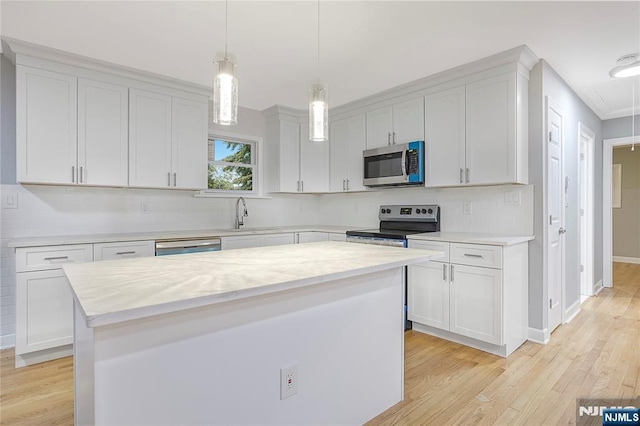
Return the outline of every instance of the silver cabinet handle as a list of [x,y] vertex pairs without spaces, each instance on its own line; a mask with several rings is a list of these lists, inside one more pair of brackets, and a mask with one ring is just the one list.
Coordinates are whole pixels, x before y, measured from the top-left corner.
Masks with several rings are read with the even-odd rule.
[[560,229],[559,227],[558,233],[559,235],[566,234],[567,231],[565,231],[567,230],[561,227]]
[[173,186],[176,187],[177,185],[177,174],[175,171],[173,174],[173,182],[174,180]]
[[446,269],[447,265],[445,264],[443,264],[443,281],[446,281],[447,279]]
[[343,179],[343,190],[346,190],[346,181],[347,180]]
[[347,186],[346,189],[349,190],[350,190],[350,181],[348,178],[346,181]]
[[301,184],[301,192],[304,192],[304,182],[302,179]]
[[168,186],[171,186],[171,174],[172,173],[168,172]]
[[392,133],[388,132],[388,145],[391,145],[391,134]]
[[454,280],[454,265],[451,265],[450,276],[450,281],[453,282]]
[[79,183],[83,183],[84,179],[84,177],[83,166],[80,166],[79,177]]
[[391,140],[394,142],[392,142],[394,146],[396,143],[396,134],[397,133],[393,132],[393,139]]
[[483,258],[483,256],[482,255],[474,254],[464,253],[464,256],[467,257],[479,258]]
[[72,166],[72,183],[75,183],[75,166]]
[[466,183],[469,183],[470,181],[470,172],[469,168],[466,168]]
[[132,255],[136,254],[136,251],[125,251],[121,252],[117,252],[116,255]]
[[68,256],[60,256],[56,257],[48,257],[44,258],[45,261],[60,260],[64,260],[68,259]]
[[463,174],[464,172],[462,168],[460,168],[460,178],[459,176],[460,183],[463,183]]

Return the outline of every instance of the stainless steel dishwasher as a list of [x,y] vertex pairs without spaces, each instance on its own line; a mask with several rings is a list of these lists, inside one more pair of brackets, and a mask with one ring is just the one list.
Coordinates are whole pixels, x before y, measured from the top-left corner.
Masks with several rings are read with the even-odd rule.
[[159,256],[180,254],[206,252],[221,251],[221,237],[199,237],[197,238],[192,238],[155,240],[155,255]]

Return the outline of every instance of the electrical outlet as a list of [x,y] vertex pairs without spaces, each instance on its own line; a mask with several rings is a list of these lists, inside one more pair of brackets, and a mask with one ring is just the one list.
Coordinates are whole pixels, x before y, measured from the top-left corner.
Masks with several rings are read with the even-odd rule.
[[283,400],[297,393],[297,366],[294,365],[287,368],[280,369],[281,386],[280,389],[280,399]]
[[149,214],[150,210],[150,203],[148,202],[141,202],[141,213],[144,214]]
[[504,198],[504,201],[505,205],[510,206],[517,206],[521,205],[521,195],[520,191],[508,191],[504,193],[505,200]]
[[472,213],[472,203],[470,202],[463,202],[463,214],[466,215],[471,215]]
[[2,197],[2,208],[5,209],[17,209],[18,207],[18,193],[16,192],[3,192]]

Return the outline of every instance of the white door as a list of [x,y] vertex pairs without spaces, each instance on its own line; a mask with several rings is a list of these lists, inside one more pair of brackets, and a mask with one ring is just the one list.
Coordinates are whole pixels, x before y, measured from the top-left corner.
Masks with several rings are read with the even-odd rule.
[[393,105],[393,116],[392,143],[399,144],[414,141],[424,141],[424,99],[421,97]]
[[408,267],[407,295],[408,313],[408,319],[412,321],[445,330],[449,331],[449,313],[450,305],[449,292],[450,294],[448,276],[449,264],[447,263],[428,261]]
[[443,186],[458,185],[464,183],[465,154],[465,86],[456,88],[433,94],[425,97],[425,134],[426,186]]
[[465,182],[476,184],[516,182],[516,73],[509,73],[466,85],[466,161]]
[[171,168],[171,96],[149,92],[131,88],[130,92],[129,123],[129,177],[131,186],[168,188],[172,185]]
[[547,261],[548,303],[548,328],[551,333],[562,321],[562,292],[564,276],[563,247],[564,219],[563,214],[564,210],[563,201],[563,161],[562,157],[563,149],[563,118],[559,109],[555,108],[547,97],[547,208]]
[[300,140],[300,171],[301,191],[306,192],[328,192],[329,188],[328,166],[329,156],[329,143],[325,142],[318,142],[310,141],[308,137],[308,124],[304,124],[300,126],[301,131]]
[[67,75],[18,65],[16,77],[16,133],[17,181],[65,184],[77,183],[77,78]]
[[279,174],[280,181],[279,184],[279,192],[295,192],[300,190],[299,182],[300,178],[300,125],[296,122],[284,121],[280,121]]
[[80,78],[78,83],[78,180],[80,184],[126,186],[128,182],[128,87]]
[[347,155],[349,148],[349,119],[345,119],[335,121],[331,123],[329,140],[330,144],[330,177],[329,190],[332,192],[339,192],[346,191],[347,167],[348,160]]
[[172,186],[177,188],[194,189],[207,189],[207,149],[208,127],[207,123],[208,111],[208,104],[177,98],[172,98]]
[[498,345],[503,345],[503,319],[502,271],[497,269],[452,264],[450,271],[450,331],[469,337]]
[[393,121],[393,114],[392,107],[388,106],[371,111],[366,113],[366,148],[369,149],[377,148],[387,146],[391,144]]

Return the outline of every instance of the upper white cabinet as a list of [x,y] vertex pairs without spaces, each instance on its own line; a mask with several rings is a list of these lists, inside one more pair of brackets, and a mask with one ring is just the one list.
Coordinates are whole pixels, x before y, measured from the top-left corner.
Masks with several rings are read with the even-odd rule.
[[362,191],[365,189],[363,185],[363,158],[362,153],[365,148],[366,142],[366,127],[364,114],[360,114],[352,117],[335,121],[331,123],[330,135],[330,181],[329,190],[333,192],[356,191]]
[[277,106],[265,111],[267,118],[267,149],[265,150],[267,183],[269,192],[328,192],[329,151],[328,142],[313,142],[308,139],[308,125],[300,122],[307,118],[296,115],[296,111]]
[[128,179],[128,88],[118,85],[80,78],[78,82],[78,148],[77,177],[76,182],[82,184],[116,186],[127,186]]
[[424,108],[423,97],[418,98],[373,110],[366,113],[366,148],[371,149],[399,143],[406,143],[411,141],[424,140]]
[[17,124],[16,130],[17,182],[70,184],[76,182],[77,150],[77,78],[69,75],[28,67],[19,66],[16,71],[16,110]]
[[169,78],[133,70],[10,39],[4,39],[8,48],[6,54],[16,66],[17,181],[21,183],[108,186],[133,186],[157,188],[202,189],[206,187],[206,157],[208,104],[209,88]]
[[444,186],[477,185],[528,182],[526,124],[528,83],[518,72],[509,72],[425,96],[426,172],[426,186]]

